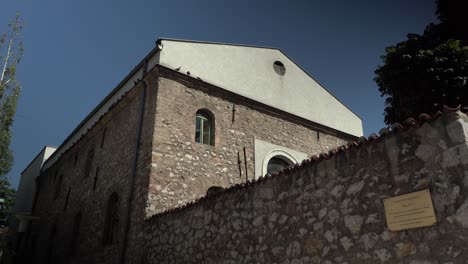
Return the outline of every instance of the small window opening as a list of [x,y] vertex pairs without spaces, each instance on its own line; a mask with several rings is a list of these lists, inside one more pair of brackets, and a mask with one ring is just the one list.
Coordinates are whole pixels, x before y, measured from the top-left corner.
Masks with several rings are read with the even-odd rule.
[[276,157],[271,158],[268,163],[267,170],[267,174],[272,174],[274,173],[282,170],[290,165],[288,162],[281,158],[276,156]]
[[286,70],[284,65],[283,63],[279,61],[275,61],[273,65],[273,67],[276,73],[281,76],[285,75]]
[[88,153],[88,155],[86,159],[84,175],[84,177],[88,177],[90,175],[93,161],[94,155],[94,149],[91,149]]
[[212,114],[204,110],[199,110],[196,114],[196,121],[195,142],[196,142],[209,145],[214,145],[214,119]]
[[76,167],[78,160],[78,154],[76,151],[74,158],[74,166]]
[[105,140],[107,129],[106,127],[103,132],[101,142],[101,146],[99,147],[103,148],[104,146]]
[[58,197],[60,193],[61,185],[62,185],[63,177],[64,177],[63,174],[59,174],[61,175],[59,176],[57,181],[55,185],[54,198],[55,201]]
[[98,179],[99,173],[99,167],[96,168],[96,173],[94,178],[93,187],[93,192],[96,188],[96,187]]
[[112,244],[116,242],[118,233],[119,217],[119,198],[118,194],[114,192],[111,195],[108,201],[104,228],[103,239],[103,244],[108,245]]
[[71,189],[71,187],[69,187],[68,190],[64,206],[63,210],[65,211],[67,208],[69,200]]
[[235,121],[235,119],[236,109],[235,104],[233,104],[232,111],[232,123],[236,122]]
[[70,254],[71,256],[75,256],[78,250],[79,242],[78,244],[79,238],[80,228],[82,215],[80,211],[79,213],[75,215],[74,220],[72,234],[71,246],[70,250]]

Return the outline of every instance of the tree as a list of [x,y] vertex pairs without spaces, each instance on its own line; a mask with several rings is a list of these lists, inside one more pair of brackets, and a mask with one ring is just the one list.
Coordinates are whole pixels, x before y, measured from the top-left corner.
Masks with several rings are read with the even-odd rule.
[[0,176],[4,176],[10,169],[13,161],[12,152],[9,147],[11,136],[11,127],[13,123],[18,98],[20,94],[20,87],[16,80],[16,66],[21,60],[23,53],[23,46],[20,37],[20,32],[22,28],[22,23],[18,13],[14,20],[8,25],[9,29],[0,39]]
[[15,197],[16,192],[15,191],[10,185],[9,181],[5,180],[0,180],[0,199],[4,199],[3,210],[0,210],[0,219],[5,219],[9,212],[9,208],[11,210],[14,203]]
[[386,54],[382,58],[384,65],[378,67],[375,72],[375,79],[382,96],[386,96],[385,123],[389,124],[400,122],[409,117],[414,117],[421,113],[433,113],[441,108],[442,103],[451,106],[468,104],[468,58],[467,33],[459,30],[453,26],[456,21],[467,20],[461,16],[453,17],[453,9],[457,5],[450,5],[451,1],[439,0],[437,12],[442,23],[428,25],[422,35],[408,33],[407,40],[390,47],[386,48]]
[[468,25],[468,16],[466,16],[466,10],[465,6],[466,4],[464,0],[438,0],[436,13],[438,17],[441,22],[445,36],[449,38],[452,37],[463,41],[465,45],[468,44],[468,32],[466,29],[466,25]]
[[0,38],[0,198],[5,199],[7,208],[13,203],[12,199],[15,191],[11,188],[6,175],[11,168],[13,160],[12,152],[10,148],[11,134],[11,127],[13,123],[17,104],[21,89],[16,79],[16,68],[22,57],[23,53],[23,46],[20,37],[20,33],[22,29],[22,22],[18,13],[14,20],[8,26],[8,30]]

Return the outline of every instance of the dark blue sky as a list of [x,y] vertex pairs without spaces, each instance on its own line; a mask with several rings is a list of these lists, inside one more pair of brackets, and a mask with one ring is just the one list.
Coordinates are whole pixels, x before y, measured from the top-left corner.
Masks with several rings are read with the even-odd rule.
[[405,39],[407,32],[421,33],[427,24],[435,21],[435,0],[391,1],[372,0],[352,1],[323,0],[285,1],[270,0],[266,1],[240,0],[230,1],[208,0],[184,1],[106,0],[52,1],[2,0],[0,7],[0,32],[4,32],[8,21],[19,11],[25,23],[23,34],[25,49],[24,61],[19,65],[18,78],[23,88],[13,132],[12,148],[15,156],[15,165],[9,174],[13,187],[17,186],[20,173],[45,145],[59,145],[79,123],[125,76],[153,47],[158,37],[162,37],[279,47],[362,118],[365,136],[383,127],[383,101],[373,80],[375,69],[385,48]]

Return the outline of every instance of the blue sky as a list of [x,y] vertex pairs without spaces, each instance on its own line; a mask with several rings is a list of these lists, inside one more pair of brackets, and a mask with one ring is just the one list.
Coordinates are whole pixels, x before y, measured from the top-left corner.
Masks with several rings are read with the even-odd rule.
[[23,88],[13,129],[12,147],[15,157],[14,167],[8,175],[14,187],[18,184],[20,173],[46,144],[58,146],[79,123],[121,80],[153,47],[157,38],[162,37],[279,47],[363,119],[365,135],[378,131],[384,126],[383,119],[384,103],[373,80],[375,67],[380,64],[385,48],[405,39],[407,33],[421,33],[427,24],[435,21],[435,0],[394,1],[370,0],[355,1],[315,0],[294,1],[212,0],[182,1],[174,0],[160,1],[138,0],[82,0],[78,1],[48,0],[2,0],[0,7],[0,32],[5,32],[8,21],[19,11],[24,21],[23,40],[25,47],[24,61],[19,65],[18,78]]

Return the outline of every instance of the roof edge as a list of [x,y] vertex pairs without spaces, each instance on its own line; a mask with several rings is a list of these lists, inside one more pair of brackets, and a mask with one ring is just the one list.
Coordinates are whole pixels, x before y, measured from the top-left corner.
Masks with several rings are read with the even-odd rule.
[[115,88],[113,88],[111,92],[105,96],[97,106],[77,125],[72,131],[62,142],[56,149],[56,151],[50,156],[48,160],[53,158],[60,153],[61,149],[92,117],[99,111],[101,107],[115,95],[127,82],[136,73],[143,67],[145,62],[147,61],[155,54],[160,50],[157,44],[132,70],[128,73],[124,79],[117,84]]
[[[23,171],[19,174],[21,175],[26,171],[39,156],[43,153],[45,153],[46,148],[53,148],[55,149],[54,152],[59,148],[57,146],[45,145],[46,146],[42,147],[40,151],[35,156],[28,164]],[[42,169],[42,165],[41,163],[41,167]],[[53,155],[52,153],[51,157]],[[47,157],[46,161],[48,159]]]
[[229,43],[217,42],[209,41],[189,40],[182,39],[170,38],[161,37],[155,42],[158,44],[162,41],[168,41],[181,42],[192,43],[203,44],[222,45],[232,46],[247,47],[254,48],[269,49],[280,50],[279,48],[273,47],[254,45],[243,44]]

